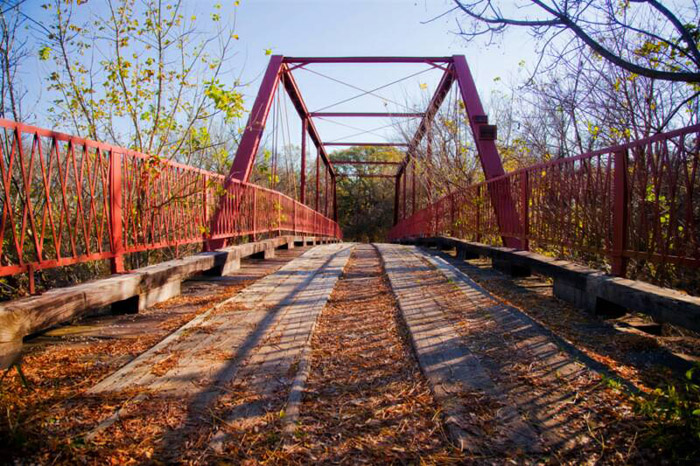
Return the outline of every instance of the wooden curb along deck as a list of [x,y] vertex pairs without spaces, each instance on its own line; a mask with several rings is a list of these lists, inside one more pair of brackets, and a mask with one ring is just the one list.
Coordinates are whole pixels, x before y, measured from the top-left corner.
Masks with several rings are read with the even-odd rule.
[[[152,395],[178,398],[186,395],[193,399],[191,409],[201,409],[209,405],[221,392],[225,385],[243,377],[283,379],[309,341],[316,318],[329,296],[349,257],[352,245],[342,243],[315,247],[276,271],[259,280],[231,298],[206,311],[173,333],[149,350],[92,388],[88,393],[94,395],[140,388]],[[121,413],[117,412],[112,419],[104,420],[96,430],[102,430],[112,424]]]
[[555,296],[591,313],[605,313],[606,308],[614,307],[619,312],[633,311],[648,315],[658,322],[665,322],[695,331],[700,331],[700,298],[688,295],[673,289],[665,288],[641,281],[637,281],[608,275],[600,271],[572,262],[549,257],[530,251],[524,251],[503,247],[499,247],[443,236],[435,237],[406,239],[401,242],[422,245],[433,245],[445,249],[456,248],[458,256],[463,258],[490,257],[494,267],[506,273],[529,275],[531,271],[553,279]]
[[[595,390],[600,379],[598,374],[561,349],[550,335],[518,310],[499,302],[462,272],[443,260],[427,255],[414,246],[377,245],[384,262],[387,275],[406,323],[419,364],[444,412],[446,427],[456,446],[478,455],[502,457],[504,453],[538,454],[557,449],[569,449],[589,439],[576,421],[583,415],[571,404],[578,390]],[[481,411],[493,417],[486,423],[477,421]],[[444,296],[449,287],[451,296]]]
[[0,304],[0,343],[18,341],[26,336],[82,316],[92,310],[111,305],[120,307],[122,311],[134,313],[180,294],[180,282],[195,274],[206,272],[218,275],[224,275],[238,269],[242,258],[262,253],[266,258],[274,257],[275,249],[281,247],[294,247],[294,243],[311,244],[337,242],[334,238],[295,236],[281,236],[276,238],[233,246],[215,251],[202,253],[149,266],[126,273],[63,288],[52,289],[40,295],[23,298]]

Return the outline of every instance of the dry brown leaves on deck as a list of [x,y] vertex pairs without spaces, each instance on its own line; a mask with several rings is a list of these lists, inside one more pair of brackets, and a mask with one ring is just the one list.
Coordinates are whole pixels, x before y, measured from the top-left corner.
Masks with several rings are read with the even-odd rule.
[[289,464],[330,463],[335,464],[437,463],[446,464],[464,461],[465,457],[450,445],[442,429],[441,416],[405,338],[396,306],[382,272],[378,256],[372,247],[362,246],[356,249],[320,318],[312,339],[311,372],[305,388],[298,424],[293,438],[286,442],[281,441],[281,416],[270,415],[264,427],[232,443],[226,453],[227,457],[235,462],[258,461]]
[[[21,366],[30,386],[24,387],[14,370],[7,373],[0,386],[0,457],[6,460],[17,458],[25,462],[34,461],[40,464],[94,462],[117,464],[129,464],[148,460],[154,452],[153,442],[169,427],[177,425],[184,415],[178,404],[166,400],[146,399],[117,422],[120,428],[109,430],[109,443],[99,433],[94,442],[84,443],[83,436],[121,407],[128,406],[137,393],[121,393],[117,396],[88,396],[84,392],[107,375],[152,346],[163,337],[220,301],[242,289],[248,283],[242,282],[232,286],[224,287],[207,296],[180,296],[135,315],[119,317],[111,326],[116,328],[121,321],[144,327],[128,335],[84,337],[71,335],[39,344],[33,342],[25,350]],[[172,307],[181,307],[185,312],[171,313]],[[168,367],[155,367],[155,371],[165,371]],[[177,354],[167,360],[174,364]]]

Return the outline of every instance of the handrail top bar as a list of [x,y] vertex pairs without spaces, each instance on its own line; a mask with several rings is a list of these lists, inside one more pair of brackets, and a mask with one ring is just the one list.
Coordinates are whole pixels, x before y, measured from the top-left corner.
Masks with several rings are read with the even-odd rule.
[[[513,171],[507,172],[502,175],[476,183],[470,186],[479,187],[491,185],[520,175],[523,173],[548,169],[564,164],[577,162],[617,152],[630,150],[639,147],[667,140],[671,140],[672,138],[700,132],[700,124],[695,124],[663,133],[658,133],[648,137],[626,143],[614,145],[580,154],[575,156],[564,157],[523,167]],[[439,197],[434,204],[455,194],[453,192]]]
[[284,63],[299,63],[308,64],[315,63],[358,64],[362,63],[373,64],[384,63],[388,64],[395,63],[405,64],[416,63],[452,63],[453,57],[412,57],[390,56],[356,56],[352,57],[283,57]]
[[629,150],[642,146],[670,139],[687,134],[700,132],[700,124],[696,124],[677,129],[660,133],[626,143],[618,144],[587,152],[578,155],[558,158],[544,162],[541,162],[504,173],[503,175],[478,183],[484,185],[487,183],[498,181],[530,171],[550,168],[562,164],[575,162],[617,152]]
[[[25,134],[48,138],[52,138],[62,142],[85,146],[107,152],[114,152],[122,155],[135,157],[146,160],[155,156],[135,150],[112,144],[97,141],[87,138],[75,136],[65,133],[18,122],[12,120],[0,118],[0,128],[19,131]],[[224,175],[188,165],[172,160],[166,155],[161,155],[163,163],[175,168],[190,170],[207,176],[216,177],[223,179]]]
[[[100,150],[104,152],[113,152],[122,155],[147,160],[153,156],[138,151],[111,144],[98,142],[93,140],[26,124],[7,119],[0,118],[0,128],[16,131],[30,135],[36,135],[40,137],[53,138],[59,141],[69,143],[75,145],[80,145]],[[215,178],[223,181],[227,178],[224,175],[174,161],[164,157],[162,161],[163,165],[172,168],[190,171],[211,178]],[[244,182],[234,178],[230,178],[228,182],[238,185],[245,186],[285,198],[297,203],[300,202],[283,193],[252,183]]]

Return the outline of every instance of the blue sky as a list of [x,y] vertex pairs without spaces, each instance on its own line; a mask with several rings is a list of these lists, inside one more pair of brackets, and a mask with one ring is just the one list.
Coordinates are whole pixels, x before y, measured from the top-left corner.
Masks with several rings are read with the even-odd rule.
[[[244,64],[243,78],[252,81],[246,92],[254,94],[260,81],[256,79],[264,69],[268,58],[263,51],[270,47],[275,54],[291,56],[351,56],[374,55],[399,56],[442,56],[458,54],[466,55],[484,102],[488,95],[518,70],[520,60],[533,61],[535,43],[526,34],[508,35],[508,47],[492,46],[487,49],[481,44],[468,44],[453,32],[457,30],[455,17],[451,15],[429,22],[433,18],[448,10],[452,4],[442,0],[378,0],[370,1],[314,0],[307,1],[253,0],[242,2],[237,13],[237,29],[241,38],[239,56]],[[429,97],[442,72],[434,69],[379,92],[391,101],[386,107],[379,99],[370,97],[357,99],[327,111],[408,111],[395,103],[418,102]],[[371,89],[426,69],[426,66],[400,65],[314,65],[309,69],[365,89]],[[299,70],[295,74],[308,106],[313,111],[357,94],[357,91],[307,71]],[[392,122],[379,119],[338,119],[334,122],[316,121],[323,140],[359,140],[346,137],[358,132],[336,123],[345,124],[363,129],[379,127]],[[363,135],[361,141],[393,140],[393,129],[379,131],[385,138]],[[494,83],[496,76],[504,79]]]
[[[236,32],[239,36],[228,79],[233,81],[238,75],[246,85],[243,89],[247,109],[251,106],[259,85],[259,80],[269,59],[264,50],[272,49],[273,53],[291,56],[346,56],[369,55],[404,56],[443,56],[457,54],[465,54],[485,104],[493,89],[505,90],[505,82],[519,70],[518,62],[534,63],[535,42],[523,32],[510,33],[502,43],[487,47],[483,44],[467,43],[453,32],[457,30],[454,15],[449,15],[431,22],[429,20],[448,10],[452,4],[446,0],[242,0],[237,8],[231,0],[221,0],[223,15],[231,20],[236,13]],[[441,71],[433,70],[414,77],[381,92],[387,99],[387,105],[377,98],[361,98],[328,110],[334,111],[404,111],[399,104],[417,102],[428,98],[439,79]],[[423,70],[426,66],[379,66],[320,65],[309,68],[316,72],[350,83],[362,89],[370,89]],[[355,90],[309,71],[297,70],[295,74],[310,110],[315,110],[357,94]],[[316,121],[324,141],[345,139],[357,131],[342,125],[365,129],[386,125],[388,120],[366,119],[342,119],[334,122]],[[210,0],[197,1],[186,0],[187,13],[197,13],[202,28],[210,27],[208,14],[217,2]],[[393,130],[389,128],[360,138],[366,140],[394,139]],[[30,84],[30,93],[36,98],[44,84],[35,81]],[[29,80],[37,80],[46,65],[36,61],[37,73],[29,73]],[[99,1],[92,0],[88,4],[89,9],[99,10],[104,5]],[[291,134],[297,134],[297,122],[290,122]],[[44,14],[37,6],[36,14]]]

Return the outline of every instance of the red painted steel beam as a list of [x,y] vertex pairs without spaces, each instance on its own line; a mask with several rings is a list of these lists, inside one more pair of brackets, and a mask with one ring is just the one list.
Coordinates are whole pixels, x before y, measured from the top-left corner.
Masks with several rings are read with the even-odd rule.
[[409,146],[405,143],[384,143],[362,142],[331,142],[329,143],[323,143],[324,146],[360,146],[360,147],[364,146],[385,147],[392,147]]
[[390,64],[395,63],[399,64],[422,63],[451,63],[453,57],[386,57],[374,56],[370,57],[367,56],[363,57],[285,57],[284,63],[293,63],[312,64],[316,63],[346,64]]
[[308,125],[309,119],[302,116],[302,129],[301,152],[301,162],[300,185],[301,189],[300,194],[300,200],[301,204],[305,204],[306,192],[306,142],[308,129]]
[[426,110],[417,130],[408,146],[409,148],[406,156],[399,171],[401,174],[412,155],[415,149],[420,143],[425,134],[427,133],[433,120],[449,91],[454,81],[454,75],[451,68],[444,73]]
[[308,120],[308,132],[309,136],[317,148],[321,148],[321,155],[329,170],[333,173],[332,164],[324,148],[318,131],[309,116],[309,112],[304,102],[297,84],[293,76],[284,64],[281,79],[286,91],[299,115],[302,120]]
[[382,161],[363,161],[341,160],[333,160],[333,165],[398,165],[402,162]]
[[399,221],[399,200],[401,181],[401,175],[399,171],[395,177],[394,213],[394,225],[397,225]]
[[[488,123],[473,79],[465,57],[461,55],[454,55],[453,60],[453,66],[455,75],[472,131],[481,165],[487,181],[488,180],[501,176],[505,173],[497,148],[495,138],[484,137],[483,130],[487,129]],[[504,225],[512,225],[521,224],[512,195],[508,189],[496,192],[495,186],[489,183],[489,189],[500,230],[504,231]],[[523,244],[519,238],[503,237],[504,244],[508,247],[522,248]]]
[[229,178],[247,182],[252,171],[254,160],[258,150],[272,102],[279,83],[284,58],[280,55],[275,55],[271,58],[261,84],[244,131],[228,176]]
[[455,70],[456,77],[478,151],[483,170],[487,180],[505,174],[496,145],[495,140],[486,140],[480,136],[481,127],[486,124],[485,120],[478,121],[485,115],[485,113],[465,57],[460,55],[454,57],[453,65]]
[[363,178],[395,178],[396,176],[397,175],[389,174],[366,174],[355,173],[351,174],[338,174],[337,177],[340,178],[348,178],[352,177]]
[[310,117],[333,118],[356,117],[374,117],[397,118],[415,118],[422,117],[424,113],[403,113],[381,112],[311,112]]

